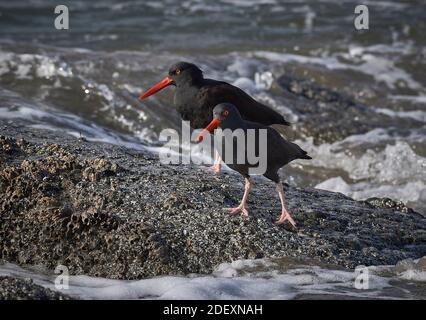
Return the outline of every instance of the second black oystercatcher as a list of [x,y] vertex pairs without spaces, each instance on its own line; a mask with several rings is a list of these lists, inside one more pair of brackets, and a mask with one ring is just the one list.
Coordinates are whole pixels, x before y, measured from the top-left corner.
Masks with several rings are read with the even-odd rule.
[[[241,213],[243,216],[248,217],[248,210],[246,204],[248,197],[252,187],[252,182],[250,178],[250,168],[258,167],[258,163],[250,163],[248,151],[251,146],[255,154],[263,158],[266,164],[264,168],[263,176],[275,182],[277,191],[281,202],[282,209],[281,214],[276,222],[277,224],[281,224],[288,220],[295,227],[295,223],[285,207],[283,187],[278,174],[279,169],[290,162],[297,159],[312,159],[309,155],[296,144],[286,141],[274,128],[256,123],[243,120],[237,108],[233,105],[229,103],[222,103],[213,108],[213,119],[203,131],[197,136],[196,141],[200,142],[205,134],[212,133],[215,129],[219,127],[224,130],[229,128],[233,135],[225,134],[219,137],[222,139],[222,157],[225,163],[232,169],[244,176],[245,180],[245,191],[239,207],[227,209],[230,214],[234,214]],[[231,156],[226,154],[227,149],[225,143],[231,144],[233,152]],[[237,139],[234,133],[238,129],[244,136],[243,140]],[[260,129],[266,130],[265,140],[261,141]],[[252,139],[249,139],[249,130],[252,130]],[[261,144],[262,144],[266,147],[263,155]],[[240,141],[244,141],[243,145],[239,145]],[[238,152],[242,152],[242,157],[239,156]]]
[[[195,64],[184,62],[178,62],[169,69],[168,76],[141,95],[139,99],[144,99],[152,95],[166,87],[172,85],[176,86],[174,97],[174,103],[183,120],[190,121],[191,128],[198,129],[206,127],[212,119],[212,111],[215,106],[221,103],[231,103],[237,108],[243,119],[265,125],[290,125],[290,123],[280,114],[269,107],[255,100],[249,95],[239,88],[225,82],[204,78],[203,73]],[[220,170],[220,163],[217,158],[214,167],[216,172]]]

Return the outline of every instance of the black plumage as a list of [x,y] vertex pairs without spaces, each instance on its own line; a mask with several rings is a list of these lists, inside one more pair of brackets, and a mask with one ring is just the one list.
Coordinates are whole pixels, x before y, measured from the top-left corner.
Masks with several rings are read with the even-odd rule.
[[204,78],[202,71],[196,65],[186,62],[179,62],[171,67],[168,74],[168,77],[145,92],[139,99],[143,99],[151,95],[169,85],[175,85],[176,87],[174,98],[174,103],[183,120],[190,121],[191,128],[204,128],[212,119],[212,111],[215,106],[221,103],[232,103],[238,110],[244,119],[266,125],[276,124],[283,125],[289,125],[290,123],[284,119],[284,117],[269,107],[257,101],[239,88],[225,82]]
[[[204,131],[197,137],[197,141],[201,141],[204,136],[207,132],[211,132],[218,127],[223,130],[223,134],[219,135],[215,135],[215,139],[219,139],[222,146],[219,151],[223,161],[232,169],[238,172],[246,178],[246,184],[243,199],[240,205],[236,208],[229,209],[230,213],[234,214],[239,212],[248,217],[248,211],[246,207],[246,201],[252,185],[250,177],[250,169],[258,167],[260,162],[256,163],[250,163],[249,148],[253,148],[251,154],[262,158],[265,165],[259,167],[264,169],[262,175],[276,183],[278,192],[282,206],[282,212],[280,218],[276,221],[281,224],[288,219],[294,226],[294,222],[284,205],[284,195],[281,182],[278,174],[278,170],[290,162],[297,159],[311,159],[307,152],[301,149],[298,145],[286,140],[272,127],[249,121],[244,120],[236,107],[229,103],[223,103],[214,107],[213,112],[213,119]],[[236,134],[237,130],[246,138],[242,139],[238,139]],[[225,146],[227,143],[232,145],[232,154],[227,154],[231,150]],[[266,140],[261,139],[261,130],[264,130]],[[263,154],[262,150],[267,150]],[[225,129],[229,129],[227,133]]]

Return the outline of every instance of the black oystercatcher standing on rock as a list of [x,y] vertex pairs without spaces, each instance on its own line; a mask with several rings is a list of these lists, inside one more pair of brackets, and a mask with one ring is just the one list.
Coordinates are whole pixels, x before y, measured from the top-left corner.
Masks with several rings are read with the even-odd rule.
[[[278,170],[288,163],[296,159],[312,159],[309,155],[296,144],[286,141],[276,130],[271,127],[244,120],[235,106],[228,103],[223,103],[216,106],[213,110],[213,119],[207,127],[197,136],[196,141],[200,142],[205,134],[213,132],[218,127],[224,130],[227,129],[234,131],[238,129],[242,129],[246,138],[248,137],[248,130],[254,130],[256,138],[252,140],[246,139],[243,152],[245,152],[243,164],[237,158],[237,154],[236,150],[242,146],[237,146],[238,139],[231,135],[222,134],[222,157],[227,165],[232,169],[238,172],[245,177],[245,191],[239,207],[227,209],[230,214],[236,214],[240,212],[243,216],[248,217],[248,211],[246,204],[252,185],[249,173],[250,169],[256,166],[255,164],[249,164],[247,152],[250,143],[254,143],[254,148],[255,154],[261,157],[266,157],[266,170],[262,175],[276,183],[276,187],[281,203],[282,209],[281,214],[276,222],[278,224],[282,224],[287,220],[295,227],[295,223],[291,216],[285,208],[283,187],[278,174]],[[258,146],[260,137],[259,133],[261,129],[266,130],[266,155],[260,153],[262,149]],[[225,153],[225,143],[231,143],[233,146],[233,154],[229,158]]]
[[[227,102],[232,104],[237,108],[243,119],[259,123],[265,125],[291,125],[279,113],[255,100],[241,89],[225,82],[204,78],[202,72],[196,65],[186,62],[179,62],[171,67],[167,77],[149,89],[138,98],[142,100],[146,98],[168,86],[175,85],[176,87],[174,98],[174,103],[183,120],[189,121],[192,128],[197,129],[206,127],[212,119],[212,110],[218,104]],[[220,158],[216,158],[215,164],[212,169],[216,172],[220,172]]]

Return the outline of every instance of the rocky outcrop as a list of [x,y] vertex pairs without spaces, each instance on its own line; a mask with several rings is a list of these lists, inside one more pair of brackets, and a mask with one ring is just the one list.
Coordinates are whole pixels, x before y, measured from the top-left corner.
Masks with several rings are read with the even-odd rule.
[[209,273],[216,264],[241,258],[272,257],[308,257],[330,263],[352,268],[358,265],[394,264],[403,259],[426,256],[426,219],[421,215],[397,205],[383,208],[378,201],[358,202],[341,194],[313,189],[301,189],[284,185],[288,207],[298,225],[297,229],[275,225],[274,221],[279,213],[279,202],[272,182],[256,178],[250,203],[250,220],[226,215],[222,208],[237,204],[243,192],[242,178],[232,172],[216,176],[208,174],[200,167],[184,165],[176,166],[162,165],[154,154],[101,143],[93,143],[70,137],[62,133],[31,128],[21,121],[0,124],[0,259],[24,265],[40,265],[53,270],[59,263],[69,267],[70,273],[124,279],[135,279],[150,276],[170,274]]

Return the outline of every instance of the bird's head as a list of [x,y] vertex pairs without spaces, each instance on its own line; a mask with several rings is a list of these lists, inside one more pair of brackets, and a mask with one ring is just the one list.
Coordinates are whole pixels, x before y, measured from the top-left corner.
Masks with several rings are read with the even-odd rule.
[[203,129],[201,133],[196,137],[195,141],[200,143],[203,139],[204,135],[208,133],[212,133],[218,126],[224,129],[238,127],[238,124],[242,122],[242,118],[237,108],[233,104],[229,103],[222,103],[215,106],[213,110],[213,119],[205,129]]
[[189,85],[195,83],[203,78],[203,74],[201,69],[194,64],[186,62],[178,62],[169,68],[168,76],[158,83],[153,86],[140,96],[139,99],[144,99],[152,95],[166,87],[170,85],[181,86],[188,84]]

